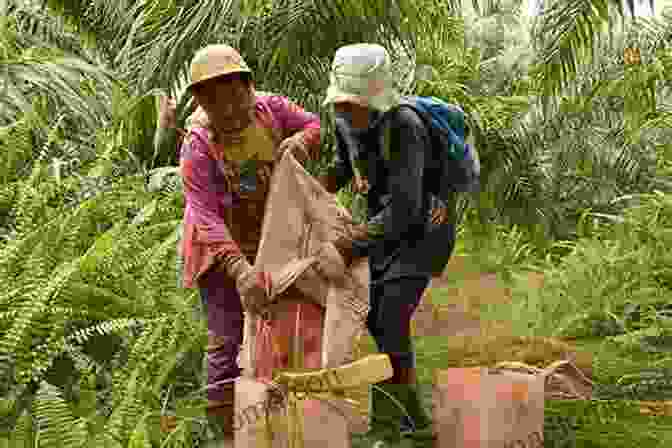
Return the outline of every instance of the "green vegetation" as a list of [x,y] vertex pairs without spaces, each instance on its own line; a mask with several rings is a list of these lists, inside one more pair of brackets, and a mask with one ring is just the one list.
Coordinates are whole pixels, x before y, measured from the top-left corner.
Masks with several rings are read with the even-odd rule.
[[[185,120],[191,99],[182,93],[190,56],[206,43],[225,41],[238,47],[257,74],[260,90],[284,93],[317,111],[328,79],[327,70],[336,47],[355,41],[378,41],[392,50],[402,91],[437,96],[464,106],[482,159],[484,190],[468,200],[457,253],[470,257],[470,271],[495,273],[511,292],[509,300],[472,304],[483,322],[506,322],[512,337],[557,337],[590,354],[598,398],[618,400],[615,422],[571,427],[575,441],[561,442],[557,428],[582,406],[603,406],[596,403],[549,403],[547,447],[667,446],[672,436],[669,419],[642,416],[623,400],[670,400],[672,269],[672,113],[670,92],[672,15],[648,22],[624,20],[619,0],[567,0],[554,2],[530,29],[522,18],[518,1],[393,0],[258,1],[0,0],[0,285],[0,429],[0,447],[116,448],[193,447],[204,434],[204,372],[201,355],[207,338],[196,292],[178,287],[176,250],[183,204],[174,145],[153,146],[159,93],[179,96],[179,122]],[[428,337],[418,339],[422,372],[467,362],[452,356],[447,342]],[[159,416],[169,413],[178,415],[178,429],[170,435],[160,432]],[[640,48],[642,64],[623,66],[624,47]],[[322,170],[334,145],[327,132],[323,160],[310,170]],[[527,283],[528,272],[543,273],[543,288]],[[417,66],[431,66],[432,77],[414,79]],[[343,203],[362,202],[344,191]]]

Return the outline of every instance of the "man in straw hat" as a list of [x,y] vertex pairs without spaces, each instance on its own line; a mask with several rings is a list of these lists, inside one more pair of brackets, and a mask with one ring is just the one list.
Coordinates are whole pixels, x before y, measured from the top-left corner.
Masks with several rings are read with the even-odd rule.
[[[300,163],[317,157],[320,143],[320,119],[282,96],[256,94],[251,70],[237,51],[228,45],[210,45],[198,51],[191,62],[189,90],[198,107],[192,117],[181,147],[181,174],[183,179],[185,199],[184,228],[180,249],[183,259],[183,283],[186,288],[198,287],[208,313],[208,416],[218,418],[227,440],[233,438],[234,380],[242,373],[237,361],[243,338],[244,311],[255,313],[271,292],[270,275],[252,268],[260,238],[265,201],[274,164],[285,151],[291,151]],[[164,115],[171,111],[164,107]]]
[[[336,192],[354,177],[356,189],[368,195],[368,213],[371,218],[354,239],[343,238],[335,244],[346,260],[368,255],[371,275],[370,292],[370,311],[367,318],[367,326],[380,352],[390,355],[394,373],[392,378],[376,385],[371,389],[370,430],[368,435],[378,439],[396,439],[403,435],[432,442],[435,438],[431,420],[423,406],[417,389],[415,357],[410,335],[410,321],[432,276],[431,256],[424,253],[419,243],[427,234],[431,209],[431,197],[424,189],[423,174],[431,144],[429,134],[421,118],[411,108],[398,108],[401,98],[393,83],[390,56],[383,46],[372,44],[356,44],[338,48],[333,61],[329,86],[324,104],[334,106],[338,146],[333,170],[321,180],[330,192]],[[403,405],[404,410],[389,398],[388,393]]]

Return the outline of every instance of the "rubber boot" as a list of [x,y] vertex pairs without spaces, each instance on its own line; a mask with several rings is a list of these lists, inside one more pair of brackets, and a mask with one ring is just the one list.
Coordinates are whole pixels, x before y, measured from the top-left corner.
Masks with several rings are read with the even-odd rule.
[[386,381],[372,385],[370,389],[370,402],[369,413],[370,417],[369,426],[369,430],[362,436],[368,441],[379,447],[388,446],[396,446],[401,440],[400,423],[406,414],[403,408],[403,403],[405,396],[404,389],[404,385],[396,384]]
[[401,368],[399,373],[400,381],[406,386],[403,404],[408,415],[405,422],[402,422],[402,432],[404,437],[410,438],[417,442],[426,442],[427,444],[422,446],[433,446],[433,441],[436,440],[436,436],[432,420],[422,403],[422,399],[417,382],[417,374],[415,368]]

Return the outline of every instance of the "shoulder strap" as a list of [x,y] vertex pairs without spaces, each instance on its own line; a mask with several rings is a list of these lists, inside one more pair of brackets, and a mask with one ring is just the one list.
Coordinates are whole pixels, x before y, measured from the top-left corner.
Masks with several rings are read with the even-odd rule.
[[389,144],[390,139],[389,138],[390,127],[387,126],[387,122],[393,114],[397,113],[401,108],[407,108],[413,111],[421,120],[425,126],[430,137],[430,140],[433,140],[433,135],[431,118],[413,103],[412,97],[403,97],[398,105],[384,113],[382,117],[378,120],[377,126],[383,126],[383,156],[387,161],[390,155]]

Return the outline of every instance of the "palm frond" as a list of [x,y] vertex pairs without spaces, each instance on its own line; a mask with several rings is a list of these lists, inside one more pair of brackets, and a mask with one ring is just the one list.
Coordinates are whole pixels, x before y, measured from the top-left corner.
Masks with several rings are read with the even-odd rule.
[[83,39],[104,55],[106,61],[110,62],[119,49],[119,36],[124,36],[128,34],[128,27],[122,27],[122,19],[135,3],[127,0],[111,2],[107,2],[103,0],[89,1],[65,0],[39,0],[43,8],[48,8],[67,20]]
[[598,43],[606,37],[605,33],[610,22],[610,11],[616,4],[620,8],[620,0],[569,0],[553,2],[540,18],[534,31],[537,41],[541,43],[538,48],[540,55],[536,74],[544,80],[543,84],[544,88],[543,95],[549,97],[556,95],[573,80],[581,64],[588,64],[593,60]]
[[3,59],[0,68],[2,79],[0,97],[0,106],[14,115],[26,114],[30,112],[33,101],[36,95],[49,97],[66,112],[91,129],[95,129],[110,118],[108,106],[95,96],[86,96],[82,94],[87,82],[95,82],[101,86],[109,85],[112,81],[111,75],[100,68],[87,63],[80,59],[59,56],[34,58],[28,56]]
[[36,5],[31,5],[29,1],[13,4],[8,10],[7,18],[11,17],[16,29],[17,44],[23,49],[34,48],[57,48],[92,63],[91,55],[78,35],[72,31],[60,17],[47,14],[44,9]]

